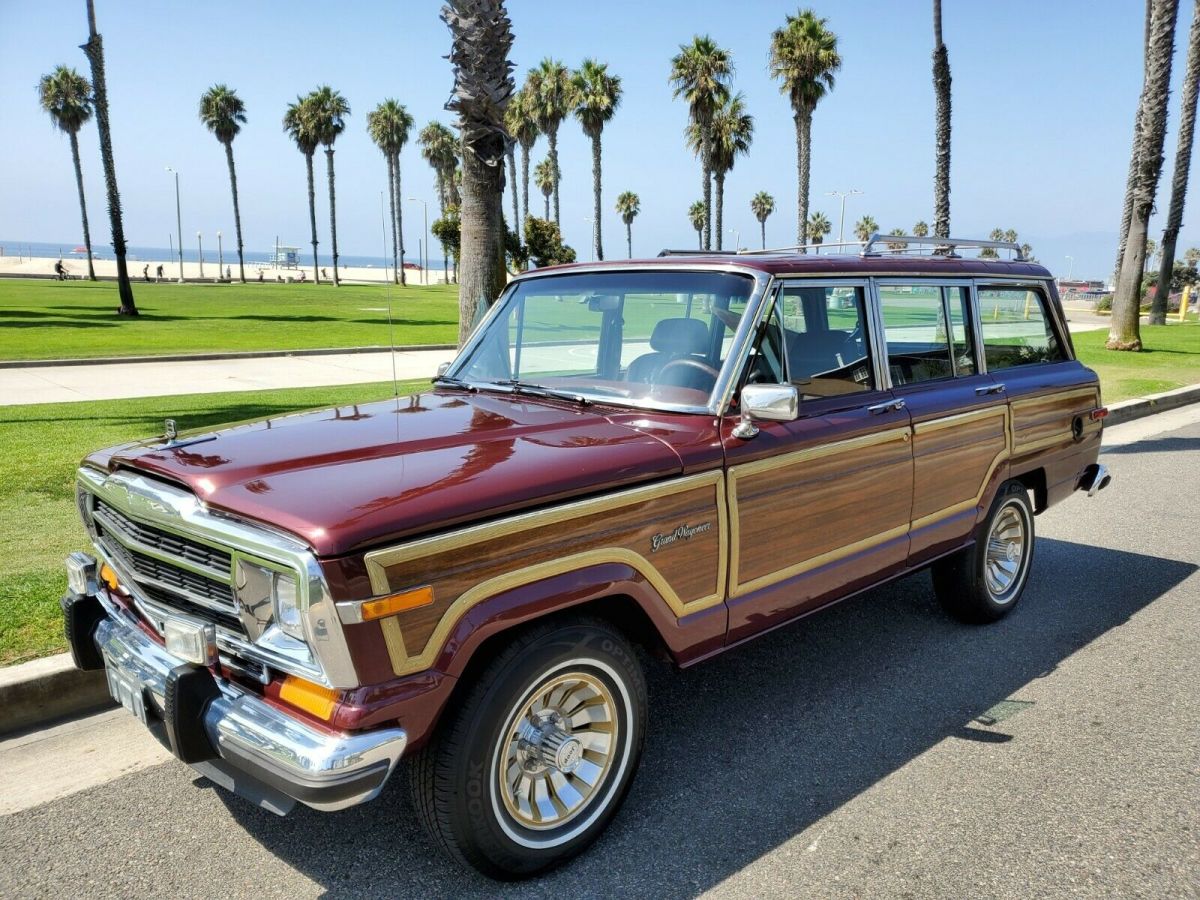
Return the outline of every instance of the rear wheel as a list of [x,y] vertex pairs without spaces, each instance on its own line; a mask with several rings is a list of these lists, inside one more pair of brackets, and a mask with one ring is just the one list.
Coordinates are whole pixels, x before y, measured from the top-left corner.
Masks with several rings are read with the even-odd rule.
[[494,878],[520,878],[551,868],[584,850],[608,824],[624,799],[639,761],[645,728],[646,692],[643,673],[628,641],[606,622],[582,619],[538,626],[515,639],[487,666],[431,742],[411,760],[410,781],[414,805],[431,836],[452,857]]
[[1009,613],[1019,600],[1028,578],[1033,555],[1035,533],[1032,507],[1025,486],[1019,482],[1011,481],[1002,486],[973,546],[935,564],[932,571],[935,591],[942,606],[950,613],[963,621],[981,623],[995,621]]

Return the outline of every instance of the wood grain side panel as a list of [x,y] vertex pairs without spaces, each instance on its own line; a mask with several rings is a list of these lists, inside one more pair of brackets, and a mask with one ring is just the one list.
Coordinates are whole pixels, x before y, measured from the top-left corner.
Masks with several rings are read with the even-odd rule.
[[914,438],[914,488],[913,519],[918,522],[943,511],[960,508],[965,503],[974,504],[995,467],[1008,453],[1007,411],[1003,406],[967,416],[935,420],[927,426],[917,425]]
[[[381,593],[432,584],[435,597],[434,604],[393,617],[404,642],[389,640],[389,649],[402,648],[407,656],[391,659],[398,674],[427,666],[453,624],[472,606],[495,593],[553,575],[604,562],[625,562],[654,582],[677,617],[723,602],[725,567],[728,552],[723,479],[719,472],[682,480],[694,484],[680,491],[678,482],[661,490],[642,489],[606,502],[577,504],[573,515],[563,516],[563,509],[512,520],[508,529],[500,523],[463,535],[447,535],[414,552],[398,553],[381,561],[372,580],[384,579],[376,588]],[[684,525],[699,530],[662,541]],[[661,536],[658,550],[654,549],[655,535]]]
[[735,538],[737,555],[731,573],[736,592],[759,580],[842,551],[847,553],[897,529],[907,529],[911,506],[911,452],[906,428],[884,442],[797,461],[770,469],[746,472],[731,470],[731,498],[736,504]]
[[[1083,388],[1074,390],[1054,393],[1036,397],[1014,399],[1012,403],[1014,456],[1069,442],[1072,438],[1072,422],[1075,416],[1086,413],[1099,405],[1099,394],[1097,388]],[[1098,430],[1099,423],[1085,422],[1085,431]]]

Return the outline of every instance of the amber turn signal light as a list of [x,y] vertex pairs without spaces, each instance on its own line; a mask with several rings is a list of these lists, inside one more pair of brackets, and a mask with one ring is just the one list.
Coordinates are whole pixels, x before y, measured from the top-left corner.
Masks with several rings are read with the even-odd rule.
[[361,617],[364,622],[376,620],[432,604],[434,600],[434,594],[431,585],[363,602],[361,608]]
[[280,700],[309,713],[324,721],[328,721],[332,716],[337,700],[339,692],[294,676],[288,675],[280,687],[279,694]]
[[100,579],[112,590],[116,591],[119,587],[119,582],[115,572],[106,562],[101,567],[99,573]]

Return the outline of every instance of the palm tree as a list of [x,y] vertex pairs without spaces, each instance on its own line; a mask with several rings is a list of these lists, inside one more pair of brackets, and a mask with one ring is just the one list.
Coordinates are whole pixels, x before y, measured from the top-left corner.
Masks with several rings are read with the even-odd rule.
[[617,196],[616,209],[626,227],[628,257],[632,259],[631,224],[640,211],[640,200],[637,194],[626,190]]
[[407,141],[413,124],[413,119],[404,106],[395,100],[388,98],[367,114],[367,131],[384,155],[388,165],[389,197],[393,247],[394,281],[406,285],[406,278],[402,264],[404,249],[402,225],[402,200],[400,169],[400,153]]
[[935,94],[935,148],[934,235],[949,238],[951,137],[951,76],[947,49],[943,40],[942,27],[941,0],[933,0],[934,45],[932,67],[932,75]]
[[767,219],[775,210],[775,200],[767,191],[758,191],[750,201],[752,211],[760,225],[762,249],[766,250],[765,231],[765,224]]
[[1191,268],[1195,270],[1200,262],[1200,248],[1194,247],[1189,247],[1184,254],[1185,263]]
[[534,169],[534,179],[535,183],[544,196],[545,206],[545,220],[550,221],[550,200],[558,181],[555,172],[552,159],[546,158],[537,164]]
[[593,168],[593,187],[594,251],[597,260],[603,260],[601,229],[601,137],[604,126],[612,117],[620,102],[622,90],[620,77],[608,74],[607,65],[591,59],[585,59],[580,68],[572,77],[572,89],[575,105],[574,112],[585,134],[591,141]]
[[711,249],[712,206],[711,185],[712,166],[710,148],[712,119],[729,95],[729,81],[733,73],[732,56],[729,51],[719,47],[709,36],[694,36],[692,43],[680,46],[680,52],[672,58],[669,82],[674,88],[673,97],[683,99],[688,103],[690,124],[696,128],[701,140],[700,152],[703,180],[703,201],[705,216],[701,249]]
[[[1143,110],[1140,103],[1135,117],[1134,140],[1132,145],[1120,225],[1118,246],[1112,279],[1115,287],[1119,277],[1127,241],[1134,200],[1134,192],[1138,167],[1138,136],[1141,130],[1140,116]],[[1144,11],[1143,50],[1143,60],[1149,56],[1153,5],[1147,0]],[[1142,91],[1146,87],[1144,66]]]
[[929,225],[923,220],[919,220],[913,227],[912,234],[917,237],[927,237],[929,234]]
[[863,215],[854,227],[856,236],[859,241],[865,243],[879,228],[877,221],[871,215]]
[[[999,254],[995,248],[985,247],[979,251],[979,258],[988,259],[999,259]],[[995,241],[1004,241],[1006,238],[1006,233],[1003,229],[995,228],[989,233],[989,239]]]
[[333,280],[335,286],[340,285],[338,266],[339,255],[337,242],[334,155],[333,145],[337,138],[345,129],[345,119],[351,112],[349,104],[341,94],[327,85],[322,85],[315,90],[311,96],[314,110],[316,132],[320,143],[324,146],[327,162],[327,174],[329,191]]
[[1153,210],[1162,166],[1162,149],[1165,138],[1177,0],[1149,0],[1152,7],[1143,89],[1136,118],[1135,151],[1138,161],[1133,192],[1133,204],[1125,250],[1113,300],[1110,330],[1106,348],[1114,350],[1141,350],[1139,311],[1149,218]]
[[697,231],[699,246],[699,250],[704,250],[704,231],[707,226],[707,208],[703,200],[698,200],[691,205],[688,210],[688,214],[689,220],[693,228]]
[[456,139],[452,131],[442,123],[432,120],[418,134],[417,140],[422,156],[434,170],[439,200],[439,210],[443,214],[449,202],[448,183],[453,177],[453,169],[457,164]]
[[559,61],[547,57],[535,68],[529,71],[524,88],[539,130],[547,136],[554,177],[553,196],[554,222],[560,224],[560,195],[558,181],[560,174],[557,144],[558,127],[576,105],[571,74],[565,65]]
[[[889,250],[894,251],[901,251],[905,249],[906,244],[902,242],[890,241],[887,245]],[[905,233],[902,228],[896,227],[887,233],[891,236],[903,236]]]
[[200,100],[199,113],[200,120],[225,148],[233,202],[240,281],[245,284],[244,257],[236,172],[232,148],[233,141],[246,121],[245,106],[234,90],[223,84],[217,84],[205,91]]
[[102,35],[97,32],[93,0],[86,1],[89,30],[89,40],[82,48],[90,63],[93,91],[93,107],[96,115],[100,146],[105,177],[112,243],[116,260],[120,303],[118,314],[130,316],[138,315],[127,270],[125,241],[120,200],[116,177],[109,120]]
[[818,244],[823,243],[824,237],[830,233],[832,229],[831,221],[821,211],[817,211],[811,214],[808,224],[808,235],[811,243]]
[[310,95],[306,97],[298,97],[294,103],[289,104],[283,118],[283,129],[294,142],[305,158],[312,248],[313,252],[314,283],[319,283],[318,243],[315,204],[315,192],[313,158],[319,142],[315,124],[315,117]]
[[60,64],[52,73],[42,76],[39,83],[39,97],[42,108],[50,117],[53,124],[68,136],[71,148],[81,212],[84,243],[87,253],[88,274],[89,280],[96,281],[87,213],[78,140],[79,131],[92,115],[92,93],[91,84],[75,70]]
[[[709,133],[708,149],[710,156],[710,165],[716,185],[714,230],[717,250],[722,250],[724,184],[727,173],[732,170],[737,157],[748,153],[753,134],[753,117],[745,112],[744,94],[740,93],[727,99],[712,117]],[[688,142],[696,152],[703,152],[703,136],[693,122],[689,127]]]
[[836,35],[827,28],[827,19],[818,17],[812,10],[803,10],[795,16],[787,16],[784,25],[772,34],[769,63],[772,76],[781,81],[781,92],[788,95],[793,112],[796,132],[798,181],[798,244],[807,244],[806,229],[808,217],[811,158],[811,131],[813,114],[818,103],[834,86],[834,73],[840,69],[841,59],[838,53]]
[[456,113],[462,140],[462,166],[463,170],[460,241],[459,340],[465,343],[483,311],[501,294],[506,282],[505,256],[506,234],[503,218],[504,161],[511,141],[505,129],[505,111],[514,90],[509,53],[513,40],[511,24],[502,0],[447,0],[440,15],[453,35],[449,58],[454,74],[454,89],[446,108]]
[[[1167,223],[1163,231],[1158,281],[1159,285],[1169,284],[1174,267],[1178,235],[1182,222],[1189,173],[1198,96],[1200,92],[1200,1],[1194,4],[1188,40],[1188,49],[1183,89],[1178,141],[1176,153]],[[1149,318],[1150,324],[1165,324],[1169,290],[1155,291]]]
[[[506,126],[510,134],[521,147],[521,207],[524,211],[524,216],[530,215],[529,206],[530,154],[540,132],[528,94],[522,89],[512,96],[506,111]],[[519,210],[515,210],[516,216],[514,230],[520,237],[522,217]],[[516,188],[514,183],[514,198]]]

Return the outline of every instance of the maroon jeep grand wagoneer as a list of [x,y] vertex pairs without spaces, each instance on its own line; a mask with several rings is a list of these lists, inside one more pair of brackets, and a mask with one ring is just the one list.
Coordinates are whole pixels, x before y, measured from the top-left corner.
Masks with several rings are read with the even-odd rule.
[[112,694],[183,761],[251,801],[283,815],[297,802],[334,811],[375,798],[403,758],[410,769],[414,810],[447,853],[495,877],[527,876],[581,851],[616,814],[637,769],[649,713],[636,644],[686,667],[854,593],[929,565],[945,609],[968,622],[995,621],[1018,604],[1034,554],[1034,514],[1080,490],[1093,494],[1109,482],[1098,455],[1104,411],[1095,374],[1076,361],[1052,279],[1041,265],[1014,260],[963,259],[955,250],[988,242],[942,241],[933,253],[912,253],[920,239],[886,236],[853,255],[799,253],[696,255],[529,271],[512,282],[452,364],[421,394],[368,405],[289,415],[212,433],[164,436],[91,454],[78,472],[78,506],[94,550],[68,559],[71,590],[62,603],[76,665],[105,670]]

